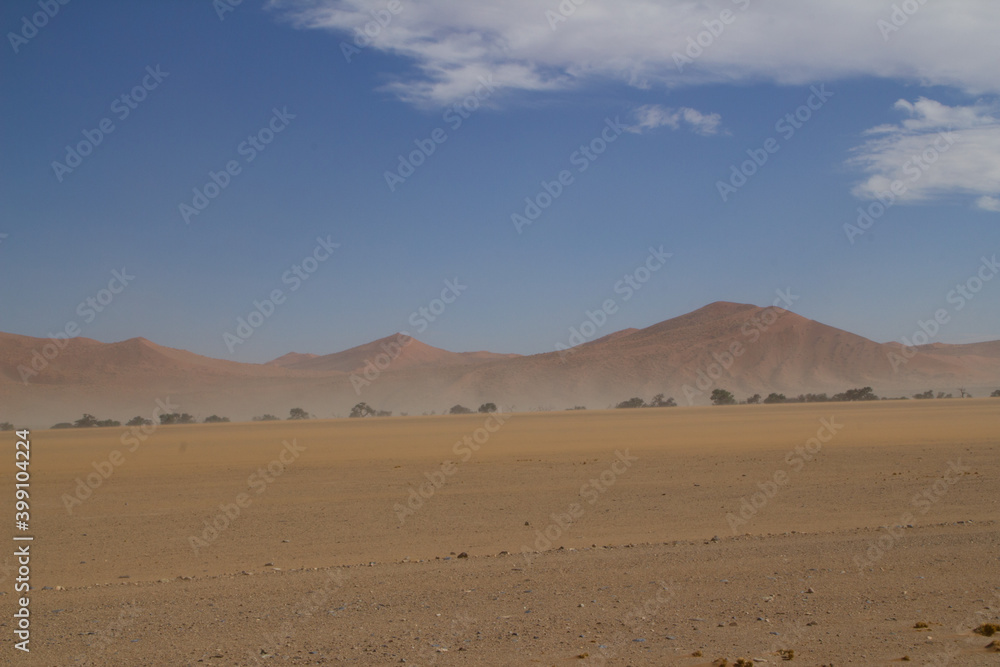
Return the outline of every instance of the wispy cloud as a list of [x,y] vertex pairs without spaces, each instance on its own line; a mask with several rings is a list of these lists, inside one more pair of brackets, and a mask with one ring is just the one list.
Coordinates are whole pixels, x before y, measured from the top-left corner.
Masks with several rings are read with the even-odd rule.
[[848,163],[868,174],[868,178],[854,188],[854,195],[864,199],[885,198],[889,192],[899,203],[915,203],[935,201],[945,198],[974,198],[972,204],[983,210],[1000,212],[1000,124],[995,107],[983,103],[967,106],[948,106],[927,98],[921,98],[914,102],[899,99],[894,108],[910,116],[897,125],[882,125],[868,130],[865,134],[874,137],[855,149],[855,155]]
[[983,210],[1000,213],[1000,198],[989,196],[983,196],[976,200],[977,207]]
[[[553,30],[545,11],[560,12],[557,0],[401,0],[401,10],[371,38],[370,48],[400,56],[416,67],[398,74],[388,89],[415,104],[443,105],[469,94],[483,74],[492,73],[508,92],[562,90],[600,79],[621,81],[637,87],[672,87],[704,83],[770,81],[782,84],[799,84],[860,76],[886,77],[923,84],[948,85],[976,94],[1000,92],[995,64],[1000,60],[1000,40],[996,40],[996,26],[1000,24],[1000,4],[994,0],[953,0],[924,3],[887,41],[877,24],[890,18],[891,4],[866,0],[750,0],[735,2],[668,2],[661,0],[587,0]],[[269,6],[298,28],[328,30],[349,41],[387,7],[386,0],[271,0]],[[694,63],[679,72],[674,60],[726,8],[739,17],[707,45]]]
[[658,105],[644,105],[635,110],[636,123],[627,128],[632,133],[640,134],[646,131],[665,126],[675,130],[686,127],[698,134],[706,136],[718,134],[721,123],[721,116],[716,113],[705,114],[693,108],[683,107],[676,109],[669,108]]

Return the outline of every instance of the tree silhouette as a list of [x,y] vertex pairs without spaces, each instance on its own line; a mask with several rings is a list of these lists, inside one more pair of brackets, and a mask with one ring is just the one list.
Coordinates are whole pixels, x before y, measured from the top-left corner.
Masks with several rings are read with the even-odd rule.
[[676,403],[673,397],[664,398],[664,394],[661,393],[654,396],[651,400],[645,407],[676,407]]
[[98,420],[92,414],[85,413],[82,417],[74,422],[74,427],[79,428],[94,427],[98,425]]
[[713,391],[710,397],[714,405],[731,405],[736,403],[736,399],[732,393],[724,389],[718,388]]
[[161,414],[160,419],[161,425],[186,424],[191,424],[196,422],[195,418],[191,415],[187,413],[171,413],[167,414]]
[[291,409],[288,420],[306,420],[310,418],[308,413],[302,408],[297,407]]
[[349,415],[350,418],[361,418],[375,415],[375,410],[365,402],[360,402],[353,407]]
[[832,399],[834,401],[858,401],[879,400],[878,396],[874,394],[872,387],[865,387],[859,388],[850,389],[842,393],[834,395]]
[[478,409],[478,413],[493,413],[497,412],[497,407],[495,403],[489,402],[481,405]]

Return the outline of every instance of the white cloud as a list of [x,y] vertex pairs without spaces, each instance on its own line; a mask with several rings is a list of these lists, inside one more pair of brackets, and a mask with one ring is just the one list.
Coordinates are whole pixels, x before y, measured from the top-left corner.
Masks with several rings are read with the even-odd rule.
[[635,110],[636,123],[626,129],[631,132],[639,134],[645,131],[665,126],[675,130],[687,125],[695,133],[707,136],[717,134],[721,123],[721,116],[716,113],[704,114],[693,108],[683,107],[676,109],[669,108],[658,105],[644,105]]
[[[618,80],[640,88],[671,87],[712,82],[772,81],[782,84],[801,84],[855,76],[887,77],[923,84],[948,85],[976,94],[1000,92],[995,63],[1000,62],[1000,3],[995,0],[914,1],[915,13],[893,15],[893,3],[866,0],[586,0],[578,6],[571,0],[401,0],[401,10],[385,22],[389,0],[271,0],[270,5],[297,27],[329,30],[339,35],[331,50],[338,50],[340,39],[350,44],[367,23],[373,36],[370,48],[400,56],[415,65],[410,74],[399,74],[389,88],[403,99],[419,104],[444,105],[472,92],[480,76],[491,72],[508,92],[565,90],[592,80]],[[699,39],[706,45],[691,63],[679,68],[674,58]],[[550,23],[561,7],[575,7],[572,14]],[[895,20],[899,29],[887,34],[878,23]],[[725,24],[719,20],[723,9],[732,12]],[[381,15],[384,27],[372,22]]]
[[914,102],[899,100],[894,107],[910,116],[898,125],[883,125],[870,130],[865,134],[877,136],[858,147],[849,163],[868,174],[868,178],[854,188],[854,194],[862,199],[887,198],[890,192],[893,200],[902,203],[921,203],[946,198],[978,197],[974,203],[980,209],[1000,212],[1000,122],[994,108],[983,104],[949,107],[931,99],[921,98]]
[[994,212],[1000,212],[1000,198],[988,196],[984,196],[979,198],[976,202],[977,207],[983,210]]

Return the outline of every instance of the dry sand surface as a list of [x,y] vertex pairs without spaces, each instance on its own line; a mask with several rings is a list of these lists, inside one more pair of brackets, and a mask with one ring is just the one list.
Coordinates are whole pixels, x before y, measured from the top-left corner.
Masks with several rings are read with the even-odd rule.
[[[798,665],[907,664],[996,665],[1000,658],[972,628],[1000,620],[1000,399],[658,409],[375,419],[159,427],[137,446],[120,442],[124,428],[32,432],[33,542],[30,656],[13,648],[13,557],[3,557],[4,629],[0,663],[40,665],[351,664],[374,665],[710,665],[720,658]],[[108,474],[85,500],[66,509],[78,483],[100,467]]]

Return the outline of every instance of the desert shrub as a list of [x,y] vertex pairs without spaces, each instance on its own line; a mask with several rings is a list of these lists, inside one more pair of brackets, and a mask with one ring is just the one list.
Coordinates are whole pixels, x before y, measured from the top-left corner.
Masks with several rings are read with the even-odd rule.
[[838,394],[834,395],[831,400],[836,401],[857,401],[878,400],[879,397],[874,393],[872,387],[864,387],[862,388],[854,388]]
[[97,418],[90,414],[85,413],[82,417],[74,422],[73,425],[75,428],[79,428],[96,427],[98,422]]
[[160,421],[161,425],[184,424],[192,424],[196,422],[195,418],[191,415],[187,413],[169,413],[169,414],[160,414]]
[[279,421],[279,418],[273,415],[265,413],[267,414],[253,417],[252,421],[260,422],[271,421]]
[[676,401],[671,397],[664,398],[664,394],[661,393],[654,396],[651,400],[645,407],[676,407],[677,405]]
[[973,632],[980,635],[988,637],[992,636],[998,632],[1000,632],[1000,624],[989,623],[985,623],[974,629]]
[[627,400],[620,403],[615,406],[618,409],[639,408],[644,407],[645,404],[642,398],[636,397]]
[[375,414],[375,410],[365,402],[361,402],[352,407],[349,416],[351,418],[362,418],[376,415]]
[[204,423],[226,423],[231,421],[228,417],[221,417],[214,414],[204,419]]
[[493,413],[497,412],[497,407],[495,403],[489,402],[483,404],[478,408],[478,412],[484,414],[489,413]]
[[459,404],[456,404],[450,408],[449,413],[453,415],[460,414],[472,414],[473,412],[472,410],[466,407]]
[[710,397],[713,404],[718,406],[721,405],[732,405],[736,403],[735,397],[730,391],[719,388],[712,391],[712,393]]

